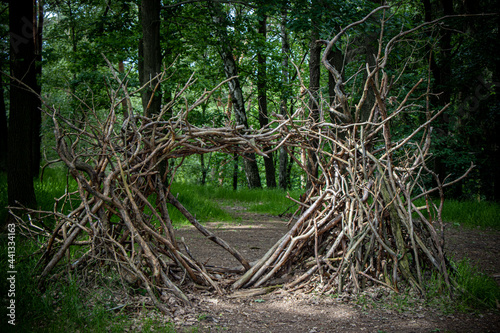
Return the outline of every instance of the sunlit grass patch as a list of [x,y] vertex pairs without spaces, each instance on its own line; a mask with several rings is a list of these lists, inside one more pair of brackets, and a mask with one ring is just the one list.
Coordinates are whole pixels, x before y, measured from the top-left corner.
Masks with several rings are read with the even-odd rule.
[[447,222],[452,222],[458,224],[462,224],[469,227],[479,226],[482,227],[488,227],[496,229],[500,229],[500,204],[492,202],[480,201],[482,202],[472,201],[468,201],[446,200],[443,209],[443,220]]
[[[288,207],[291,212],[295,211],[296,206],[292,201],[286,198],[288,192],[296,200],[303,191],[299,190],[288,191],[284,191],[280,189],[254,189],[242,188],[235,191],[231,189],[222,187],[206,186],[182,183],[177,183],[172,186],[172,192],[175,196],[178,191],[180,200],[184,205],[183,200],[189,200],[192,196],[191,200],[204,199],[212,202],[217,201],[222,201],[231,205],[240,205],[245,207],[250,212],[264,213],[274,215],[282,214]],[[196,210],[196,205],[193,205],[193,209]]]

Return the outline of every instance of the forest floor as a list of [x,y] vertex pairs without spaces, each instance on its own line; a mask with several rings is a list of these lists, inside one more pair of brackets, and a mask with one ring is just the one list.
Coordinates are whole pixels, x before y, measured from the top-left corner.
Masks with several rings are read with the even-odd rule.
[[[195,306],[191,308],[176,307],[171,318],[154,318],[154,320],[173,321],[178,332],[310,332],[500,332],[500,314],[498,309],[484,312],[452,312],[442,307],[439,301],[431,303],[407,294],[397,295],[386,290],[373,287],[364,294],[354,297],[347,295],[323,296],[303,291],[290,292],[280,289],[264,295],[246,296],[236,293],[223,296],[216,296],[201,289],[188,293]],[[221,205],[236,217],[236,222],[226,223],[211,222],[204,225],[239,250],[248,261],[260,259],[269,248],[288,230],[287,220],[272,216],[247,212],[245,208],[240,206],[224,206],[223,201]],[[483,272],[495,278],[500,284],[500,232],[494,230],[465,228],[451,224],[447,224],[445,237],[447,254],[455,260],[467,258]],[[183,237],[192,255],[207,265],[230,267],[238,267],[239,263],[228,253],[208,240],[192,227],[183,227],[177,231],[179,238]],[[272,282],[278,284],[286,282],[286,278]]]

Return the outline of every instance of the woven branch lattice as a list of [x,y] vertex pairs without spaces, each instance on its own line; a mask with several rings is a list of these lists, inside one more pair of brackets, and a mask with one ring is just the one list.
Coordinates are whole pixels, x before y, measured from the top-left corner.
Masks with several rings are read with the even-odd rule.
[[[360,291],[368,284],[377,283],[397,291],[399,284],[404,283],[424,293],[425,269],[439,272],[450,287],[445,257],[441,213],[444,187],[452,183],[441,184],[437,176],[426,166],[431,142],[431,124],[445,109],[434,112],[424,110],[426,118],[411,134],[394,139],[390,127],[405,113],[422,110],[409,101],[422,79],[397,103],[391,94],[391,82],[384,71],[393,38],[377,58],[378,66],[368,69],[362,97],[351,107],[345,96],[341,74],[326,60],[326,55],[349,26],[327,43],[323,63],[336,79],[336,101],[331,105],[318,99],[319,110],[310,110],[305,103],[292,115],[277,118],[259,132],[231,125],[221,128],[195,127],[187,121],[189,112],[207,100],[215,89],[206,93],[192,104],[182,103],[182,95],[192,83],[191,79],[158,116],[149,118],[136,115],[132,109],[126,84],[117,77],[118,89],[110,90],[111,106],[106,115],[89,108],[87,122],[79,124],[66,119],[56,110],[47,106],[47,114],[53,119],[57,152],[78,185],[78,190],[58,199],[53,212],[27,210],[31,217],[39,216],[28,224],[18,217],[19,222],[27,231],[45,235],[44,253],[41,259],[40,285],[44,284],[54,272],[63,273],[62,262],[73,271],[83,271],[97,262],[112,262],[126,279],[140,281],[159,310],[168,311],[157,295],[168,290],[189,305],[189,299],[182,290],[183,285],[191,283],[207,286],[220,295],[226,292],[214,276],[229,268],[209,268],[185,252],[176,240],[167,204],[173,205],[206,237],[231,253],[242,265],[241,273],[229,288],[234,289],[264,286],[273,277],[292,271],[303,271],[284,287],[291,289],[308,285],[323,292],[352,290]],[[312,184],[291,220],[293,226],[253,267],[235,248],[207,229],[170,193],[168,185],[177,170],[171,167],[170,159],[217,151],[242,154],[252,152],[262,156],[281,147],[303,149],[317,162],[318,175],[308,174]],[[367,122],[355,122],[370,89],[375,97]],[[415,200],[432,193],[440,195],[441,205],[435,206],[429,201],[424,207],[416,207]],[[430,175],[438,182],[435,188],[425,189],[423,175]],[[116,111],[125,101],[130,106],[121,120]],[[42,221],[49,216],[57,221],[55,227],[47,229]],[[69,248],[78,248],[76,257],[69,257]],[[331,121],[327,123],[323,109],[328,109]],[[306,172],[311,169],[296,159]],[[437,230],[433,222],[437,222],[441,229]],[[319,117],[310,117],[318,111]]]

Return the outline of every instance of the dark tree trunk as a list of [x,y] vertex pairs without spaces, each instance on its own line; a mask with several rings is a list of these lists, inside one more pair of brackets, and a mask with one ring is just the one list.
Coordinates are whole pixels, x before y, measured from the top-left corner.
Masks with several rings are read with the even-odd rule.
[[200,155],[201,174],[201,181],[200,179],[201,185],[205,185],[206,183],[207,171],[207,167],[206,169],[204,158],[204,154],[200,154],[199,157]]
[[143,36],[141,45],[142,47],[142,66],[141,84],[149,83],[146,88],[142,91],[142,103],[145,116],[149,116],[159,114],[161,109],[161,90],[159,85],[159,81],[156,77],[161,71],[161,64],[162,62],[160,44],[160,18],[161,0],[142,0],[140,12]]
[[[249,129],[247,117],[245,110],[243,95],[238,77],[238,68],[232,53],[231,44],[227,35],[227,26],[224,14],[219,3],[211,3],[212,14],[213,21],[216,26],[219,43],[219,52],[224,65],[225,74],[227,78],[234,77],[228,83],[231,100],[237,124]],[[250,188],[258,188],[262,187],[258,168],[254,153],[249,153],[244,155],[244,165],[248,186]]]
[[[372,71],[376,65],[376,55],[377,51],[376,44],[378,41],[376,33],[366,33],[363,38],[364,49],[365,53],[365,62]],[[357,122],[364,122],[368,120],[373,106],[375,103],[375,95],[371,86],[368,90],[366,99],[364,103],[361,108],[360,113],[355,120]],[[365,69],[362,83],[366,81],[368,74]]]
[[[438,46],[439,50],[430,50],[432,53],[430,67],[434,81],[432,88],[431,103],[433,107],[442,107],[450,102],[451,98],[451,90],[450,86],[451,74],[451,40],[452,34],[451,30],[443,29]],[[452,0],[440,0],[443,12],[433,16],[434,11],[430,0],[423,0],[425,20],[428,23],[437,17],[453,14],[453,5]],[[441,136],[446,136],[451,133],[447,133],[449,118],[448,113],[443,113],[441,117],[438,118],[436,132]],[[442,180],[446,177],[447,171],[443,157],[437,156],[434,160],[434,170]],[[461,196],[462,188],[462,184],[458,184],[448,191],[453,191],[452,196],[458,197]]]
[[[310,46],[309,69],[309,91],[311,95],[309,101],[308,108],[309,106],[310,117],[316,122],[320,121],[320,116],[318,103],[319,99],[320,73],[321,45],[316,42],[319,38],[319,33],[313,29]],[[318,162],[315,150],[313,148],[307,152],[307,167],[308,177],[306,186],[307,190],[311,187],[312,183],[311,177],[317,178],[318,174]],[[312,140],[311,145],[316,148],[318,144],[317,140]]]
[[234,156],[233,165],[233,173],[232,182],[233,190],[236,191],[238,186],[238,161],[239,157],[235,152]]
[[[124,99],[121,104],[122,105],[123,119],[128,118],[129,115],[128,110],[129,107],[128,102],[126,99]],[[125,72],[124,61],[122,60],[120,60],[118,66],[119,73],[124,74]]]
[[[280,28],[281,30],[282,52],[282,74],[283,96],[282,96],[280,112],[283,117],[286,117],[287,113],[288,103],[289,77],[289,73],[288,68],[289,64],[288,57],[290,51],[289,44],[288,34],[286,26],[287,16],[286,10],[283,10],[282,16],[282,20]],[[288,155],[284,147],[280,147],[279,152],[279,165],[278,186],[283,189],[288,188],[290,184],[289,179],[289,175],[287,165],[288,159]]]
[[33,174],[34,156],[33,149],[35,140],[34,136],[39,136],[39,127],[35,126],[39,111],[38,106],[38,97],[35,93],[39,90],[37,79],[35,36],[35,30],[32,19],[35,15],[32,0],[10,1],[9,11],[10,45],[11,75],[14,79],[11,81],[10,98],[8,153],[8,199],[9,205],[16,205],[20,204],[33,207],[37,204],[33,184]]
[[[332,49],[328,55],[328,60],[330,64],[336,68],[339,73],[343,74],[343,56],[342,51],[339,50],[335,48],[336,49]],[[333,105],[335,98],[335,90],[334,92],[335,84],[335,80],[333,76],[329,71],[328,73],[328,85],[329,99],[330,105]],[[332,122],[334,121],[334,117],[331,118]]]
[[[258,52],[258,64],[257,83],[258,97],[259,117],[259,121],[261,128],[268,124],[267,97],[267,81],[266,56],[262,52]],[[264,162],[266,177],[266,184],[268,188],[276,188],[276,183],[275,168],[273,158],[273,153],[268,153],[268,158],[264,157]],[[267,18],[265,15],[259,22],[259,34],[261,34],[263,42],[265,42],[267,35]]]

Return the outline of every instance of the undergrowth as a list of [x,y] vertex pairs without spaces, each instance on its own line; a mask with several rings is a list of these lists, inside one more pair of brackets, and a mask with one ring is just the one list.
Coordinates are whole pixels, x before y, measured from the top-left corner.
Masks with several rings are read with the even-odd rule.
[[425,297],[410,290],[404,288],[398,293],[384,289],[376,288],[376,292],[369,290],[360,294],[355,297],[355,303],[364,310],[368,308],[383,308],[401,313],[406,312],[417,312],[427,309],[436,309],[438,312],[446,314],[458,312],[467,312],[498,311],[497,307],[500,300],[500,287],[494,279],[480,272],[470,262],[468,258],[457,262],[451,261],[451,266],[449,269],[449,273],[452,283],[455,287],[451,295],[443,277],[435,272],[424,271],[424,275],[427,282],[425,284]]

